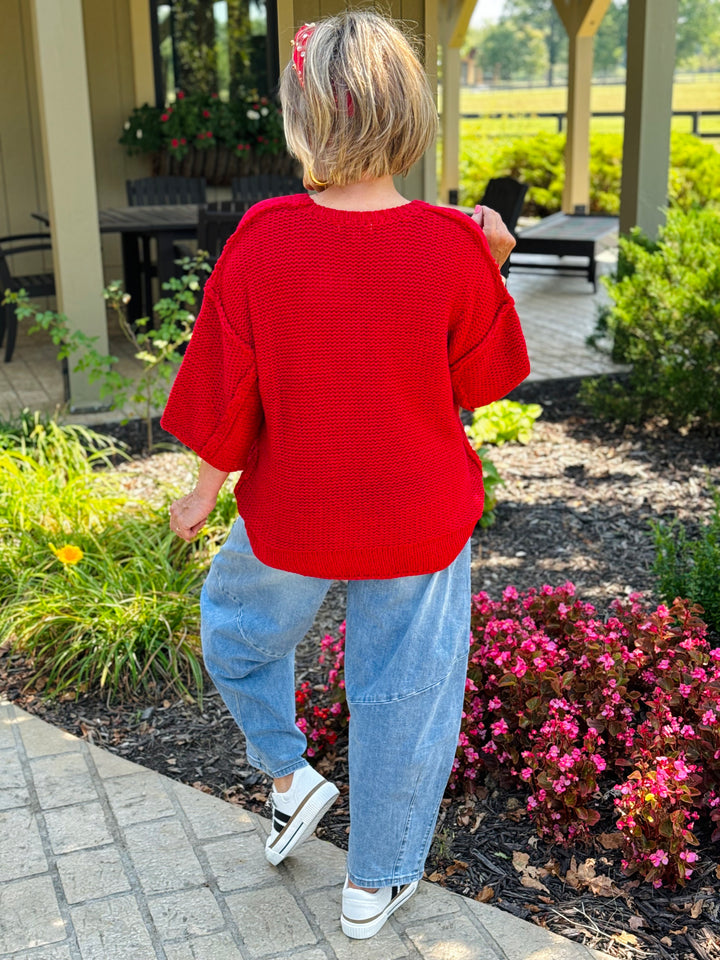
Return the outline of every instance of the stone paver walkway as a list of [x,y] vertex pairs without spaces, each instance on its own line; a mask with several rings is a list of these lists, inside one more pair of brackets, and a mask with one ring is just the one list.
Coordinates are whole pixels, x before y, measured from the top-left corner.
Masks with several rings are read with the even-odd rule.
[[0,959],[5,960],[296,960],[587,960],[602,955],[500,911],[423,881],[416,896],[370,941],[349,941],[341,932],[338,919],[345,858],[343,851],[315,838],[299,848],[297,856],[274,869],[265,861],[263,849],[269,822],[249,812],[94,747],[5,702],[0,702]]

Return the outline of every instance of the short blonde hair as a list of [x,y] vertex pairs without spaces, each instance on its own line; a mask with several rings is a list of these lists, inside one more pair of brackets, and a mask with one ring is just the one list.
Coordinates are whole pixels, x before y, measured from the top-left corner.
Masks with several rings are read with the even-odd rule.
[[303,164],[307,181],[340,186],[388,175],[405,174],[433,142],[437,132],[437,110],[425,72],[411,42],[395,24],[371,10],[355,10],[319,21],[307,43],[302,86],[291,60],[282,75],[280,89],[286,140],[291,153]]

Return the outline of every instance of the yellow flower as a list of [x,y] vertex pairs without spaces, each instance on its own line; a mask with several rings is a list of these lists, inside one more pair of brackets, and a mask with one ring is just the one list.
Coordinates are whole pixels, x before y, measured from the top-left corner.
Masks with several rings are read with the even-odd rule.
[[49,544],[51,549],[57,558],[61,562],[66,565],[73,565],[79,562],[84,556],[83,551],[78,547],[74,545],[66,545],[58,549],[55,548],[53,544]]

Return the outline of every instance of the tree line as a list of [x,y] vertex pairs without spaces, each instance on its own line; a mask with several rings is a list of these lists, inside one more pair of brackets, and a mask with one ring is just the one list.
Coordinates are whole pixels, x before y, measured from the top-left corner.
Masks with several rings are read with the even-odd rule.
[[[546,81],[549,86],[566,74],[568,51],[567,33],[552,0],[505,0],[500,20],[480,28],[468,30],[463,51],[464,58],[475,66],[475,81],[488,83],[515,80]],[[676,67],[692,70],[720,69],[720,0],[680,0],[676,39]],[[624,67],[626,58],[628,10],[627,0],[613,0],[596,34],[594,46],[594,73],[595,77],[612,76]]]

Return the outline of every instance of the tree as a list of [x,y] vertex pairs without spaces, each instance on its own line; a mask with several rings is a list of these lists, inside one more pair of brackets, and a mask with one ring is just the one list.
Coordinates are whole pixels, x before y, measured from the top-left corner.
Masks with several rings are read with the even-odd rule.
[[561,62],[567,62],[567,34],[552,0],[505,0],[503,22],[512,21],[518,29],[530,27],[538,30],[546,46],[548,69],[547,77],[548,85],[553,86],[556,65]]
[[720,47],[720,0],[680,0],[679,7],[676,47],[676,63],[680,65],[695,61],[700,57],[717,58]]
[[516,76],[531,77],[537,76],[543,69],[546,62],[544,54],[543,39],[540,33],[528,26],[519,27],[516,23],[503,21],[485,28],[478,49],[478,59],[484,75],[491,74],[494,80],[509,80]]
[[614,0],[601,23],[596,35],[593,48],[594,52],[594,72],[600,74],[607,74],[626,61],[628,9],[626,0]]

